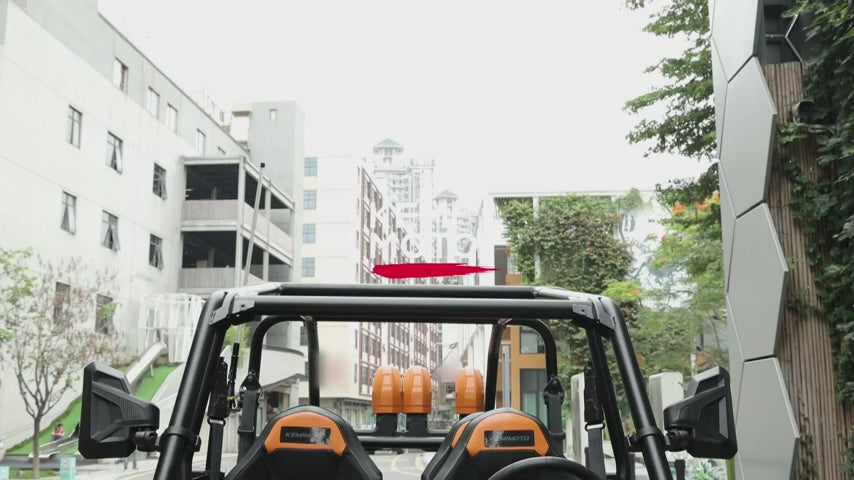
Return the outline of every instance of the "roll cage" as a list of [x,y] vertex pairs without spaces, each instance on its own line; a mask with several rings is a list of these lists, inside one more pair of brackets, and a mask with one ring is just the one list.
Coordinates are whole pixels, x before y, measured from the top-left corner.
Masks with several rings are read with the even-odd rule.
[[[385,285],[326,285],[269,283],[216,292],[209,297],[202,310],[168,427],[159,436],[153,431],[130,431],[137,447],[161,451],[154,480],[218,478],[222,438],[209,438],[206,471],[192,472],[192,458],[200,446],[199,434],[207,407],[209,413],[223,407],[226,364],[221,355],[228,328],[259,320],[252,336],[247,375],[234,398],[241,412],[238,430],[239,457],[255,442],[257,404],[260,392],[261,357],[263,338],[272,325],[296,320],[305,324],[308,343],[308,404],[320,406],[317,323],[328,321],[475,323],[492,325],[484,383],[484,410],[495,409],[499,354],[503,330],[510,325],[524,325],[537,331],[544,341],[547,381],[543,394],[547,410],[547,426],[554,445],[566,438],[560,412],[565,393],[558,377],[557,349],[553,335],[544,320],[567,321],[585,330],[590,351],[587,378],[595,393],[586,397],[585,415],[596,409],[608,430],[617,471],[607,477],[623,480],[633,478],[630,452],[641,452],[650,478],[672,479],[665,451],[685,449],[688,440],[667,436],[657,427],[623,315],[614,301],[606,297],[549,287],[484,287]],[[448,432],[428,430],[425,425],[398,433],[387,429],[357,432],[360,442],[367,448],[418,448],[435,451]],[[604,340],[610,341],[636,433],[627,439],[607,361]],[[228,382],[233,393],[239,345],[234,346]],[[728,384],[724,382],[728,413],[729,424],[733,423]],[[92,429],[83,421],[87,434]]]

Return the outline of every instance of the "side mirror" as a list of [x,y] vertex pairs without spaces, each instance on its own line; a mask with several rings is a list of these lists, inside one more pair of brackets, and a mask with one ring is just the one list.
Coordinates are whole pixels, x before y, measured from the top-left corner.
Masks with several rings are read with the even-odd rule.
[[144,430],[155,431],[159,426],[159,409],[154,405],[131,395],[128,381],[122,372],[94,361],[85,367],[83,381],[82,407],[80,425],[79,450],[83,457],[90,459],[127,457],[136,449],[133,437],[135,432]]
[[728,371],[720,367],[715,367],[695,376],[689,386],[686,398],[667,407],[664,411],[664,421],[670,450],[685,450],[694,457],[728,459],[732,458],[737,452],[737,445]]

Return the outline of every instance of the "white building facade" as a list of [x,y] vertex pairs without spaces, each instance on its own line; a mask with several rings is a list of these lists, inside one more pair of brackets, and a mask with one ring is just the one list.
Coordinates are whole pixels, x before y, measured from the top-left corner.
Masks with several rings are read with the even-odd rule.
[[431,159],[411,158],[403,158],[403,146],[391,139],[386,139],[373,147],[374,156],[369,159],[369,171],[375,180],[387,193],[388,198],[397,208],[402,225],[411,235],[418,239],[418,251],[426,262],[433,262],[433,215],[432,211],[435,185],[435,161]]
[[[375,265],[406,262],[406,252],[416,250],[408,233],[401,224],[399,211],[388,199],[388,194],[372,176],[364,159],[346,156],[305,158],[303,183],[304,195],[301,278],[305,283],[352,283],[373,284],[416,283],[415,279],[389,280],[371,272]],[[432,324],[360,322],[321,322],[319,326],[321,379],[320,389],[321,405],[335,411],[357,428],[371,426],[374,421],[370,406],[374,373],[380,366],[391,365],[404,371],[411,366],[423,366],[434,372],[438,365],[442,335],[440,326]],[[301,383],[301,398],[308,398],[307,384]]]
[[[251,117],[248,139],[241,141],[230,135],[226,116],[213,118],[99,14],[96,0],[48,0],[25,2],[0,0],[0,204],[0,248],[12,249],[29,248],[46,260],[56,262],[79,256],[91,271],[111,271],[117,274],[109,299],[118,305],[112,317],[96,318],[93,298],[92,327],[117,333],[131,357],[145,348],[139,312],[145,298],[179,292],[203,295],[239,284],[253,216],[254,190],[262,183],[262,201],[252,262],[252,281],[299,279],[291,270],[301,248],[291,240],[300,234],[301,184],[293,172],[302,172],[302,111],[292,102],[253,104],[241,114]],[[2,369],[0,434],[10,446],[31,432],[29,420],[10,372]],[[278,341],[298,345],[297,335],[281,335]],[[60,413],[77,392],[69,395],[52,413]],[[291,359],[302,369],[302,358]],[[268,164],[261,178],[260,163]],[[275,122],[269,111],[278,110]]]

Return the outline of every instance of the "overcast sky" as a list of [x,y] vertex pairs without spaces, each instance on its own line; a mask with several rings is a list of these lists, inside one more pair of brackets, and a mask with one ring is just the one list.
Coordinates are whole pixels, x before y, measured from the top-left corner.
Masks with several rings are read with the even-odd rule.
[[374,144],[389,136],[403,145],[407,155],[435,158],[439,166],[437,187],[453,189],[471,207],[487,192],[537,190],[544,191],[649,188],[670,178],[696,175],[706,166],[683,158],[643,158],[645,147],[629,145],[624,137],[636,120],[621,109],[625,101],[648,90],[658,80],[642,70],[681,45],[641,32],[647,14],[627,11],[620,0],[431,1],[379,0],[241,0],[100,0],[100,11],[185,90],[206,89],[220,106],[256,100],[296,100],[306,112],[306,155],[369,155]]

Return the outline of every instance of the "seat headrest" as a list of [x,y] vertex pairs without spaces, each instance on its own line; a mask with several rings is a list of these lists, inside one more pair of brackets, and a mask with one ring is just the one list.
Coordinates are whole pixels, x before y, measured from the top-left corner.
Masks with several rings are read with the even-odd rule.
[[484,386],[483,377],[480,371],[471,367],[465,367],[457,373],[455,384],[455,410],[457,414],[468,414],[483,411],[484,403]]
[[401,376],[399,369],[388,366],[383,366],[376,371],[373,381],[372,404],[372,410],[374,414],[390,414],[401,413],[403,410],[403,398]]
[[432,382],[430,373],[424,366],[412,366],[406,372],[404,378],[403,397],[403,412],[409,414],[429,414],[432,409]]
[[501,408],[484,413],[472,420],[465,430],[472,430],[465,442],[465,446],[470,457],[473,457],[484,451],[532,450],[541,456],[546,456],[550,449],[550,444],[546,436],[544,425],[537,419],[523,412],[508,408]]
[[345,452],[347,445],[339,425],[342,420],[333,414],[319,408],[306,406],[287,410],[271,420],[272,426],[264,442],[264,447],[268,454],[280,449],[311,450],[329,450],[340,456]]

